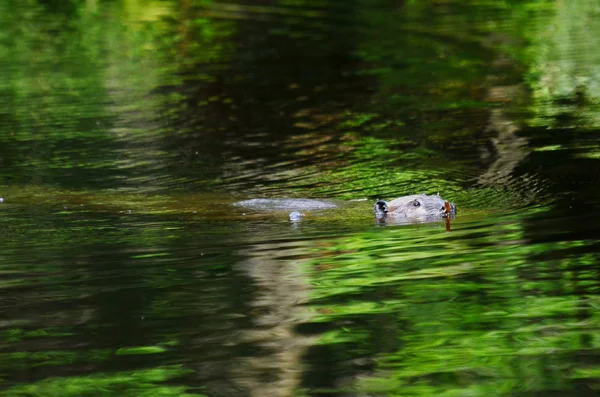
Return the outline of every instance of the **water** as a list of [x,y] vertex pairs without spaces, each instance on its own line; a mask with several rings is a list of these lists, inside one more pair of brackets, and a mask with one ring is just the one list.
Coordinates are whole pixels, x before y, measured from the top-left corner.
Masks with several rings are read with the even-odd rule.
[[[252,396],[466,396],[593,396],[598,388],[599,223],[598,162],[598,7],[594,2],[388,2],[384,1],[176,2],[0,2],[0,284],[0,393],[9,396],[159,395]],[[444,222],[384,226],[375,220],[371,209],[377,198],[389,200],[402,195],[438,192],[459,209],[449,228]],[[324,199],[337,207],[301,209],[305,216],[291,222],[288,208],[242,207],[233,203],[260,198]]]

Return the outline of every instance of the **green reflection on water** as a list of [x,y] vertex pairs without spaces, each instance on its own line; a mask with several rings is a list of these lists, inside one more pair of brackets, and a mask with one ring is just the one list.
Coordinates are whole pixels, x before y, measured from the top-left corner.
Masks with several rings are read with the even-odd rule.
[[[73,3],[66,9],[56,9],[31,2],[15,3],[4,1],[0,3],[0,20],[4,26],[0,49],[5,54],[0,61],[0,133],[0,155],[3,160],[3,171],[0,182],[73,186],[93,186],[97,188],[145,183],[148,189],[163,185],[165,162],[170,156],[159,144],[166,134],[158,118],[160,113],[168,117],[168,111],[158,112],[165,104],[174,108],[182,96],[174,92],[163,96],[152,94],[154,89],[174,86],[181,83],[183,74],[200,63],[223,64],[232,53],[231,41],[225,40],[234,33],[232,22],[188,18],[185,9],[178,9],[163,2],[130,2],[103,4],[92,2]],[[167,17],[178,23],[165,23]],[[216,80],[212,74],[208,80]]]
[[597,109],[600,102],[600,90],[598,66],[600,62],[600,44],[596,38],[600,33],[600,29],[595,21],[598,15],[597,2],[588,0],[577,0],[562,4],[558,2],[536,2],[535,16],[539,19],[534,23],[524,24],[523,36],[531,42],[519,56],[524,59],[529,68],[525,76],[532,90],[535,110],[530,120],[533,125],[556,126],[557,122],[556,117],[570,112],[578,119],[576,123],[595,128],[600,127],[600,114]]
[[178,366],[165,366],[151,369],[142,369],[135,371],[127,371],[108,374],[99,374],[88,376],[75,377],[53,378],[29,385],[10,388],[1,394],[8,396],[41,396],[45,397],[60,396],[70,396],[103,395],[112,396],[116,395],[125,396],[203,396],[199,394],[187,394],[184,387],[159,384],[189,372]]
[[[477,185],[474,180],[490,164],[479,151],[496,135],[488,132],[490,113],[525,103],[523,68],[534,98],[527,121],[536,126],[597,127],[597,10],[595,2],[509,1],[361,2],[360,13],[345,4],[336,11],[333,2],[285,1],[269,6],[254,6],[215,1],[174,3],[148,1],[50,3],[0,1],[0,148],[2,195],[2,276],[0,288],[16,305],[6,333],[8,344],[71,336],[73,318],[64,316],[65,331],[18,329],[49,320],[18,312],[21,304],[40,315],[61,312],[42,304],[71,304],[91,295],[101,301],[81,304],[77,313],[90,331],[109,328],[137,331],[138,322],[116,314],[146,313],[161,320],[186,319],[205,314],[218,324],[166,324],[142,342],[134,331],[116,355],[160,360],[167,349],[153,343],[208,330],[229,338],[245,326],[230,319],[245,317],[231,301],[244,300],[246,283],[229,274],[243,229],[263,239],[259,217],[240,220],[226,206],[232,197],[195,195],[191,190],[208,187],[248,195],[355,198],[438,192],[458,205],[459,218],[448,235],[442,225],[384,229],[348,236],[348,211],[326,217],[339,223],[309,257],[320,257],[309,267],[315,323],[333,327],[322,334],[319,345],[337,350],[335,365],[343,366],[347,357],[377,357],[377,368],[360,383],[363,389],[388,394],[500,395],[526,391],[569,390],[573,379],[596,380],[598,369],[577,363],[577,354],[597,350],[596,254],[576,251],[590,242],[583,239],[529,244],[528,219],[548,214],[545,206],[502,214],[504,210],[539,202],[544,185],[531,174],[505,184]],[[16,395],[82,395],[99,389],[133,395],[184,395],[181,388],[155,386],[180,372],[174,368],[47,380],[7,391]],[[51,350],[2,354],[2,368],[59,367],[106,361],[109,350],[90,349],[83,353]],[[572,144],[573,158],[598,159],[597,142]],[[562,153],[569,147],[550,141],[533,152]],[[352,226],[365,230],[370,213],[366,205]],[[86,309],[105,310],[93,319]],[[506,151],[527,153],[523,145]],[[213,348],[220,354],[229,340]],[[316,68],[330,58],[330,67]],[[187,355],[181,361],[201,360]],[[316,219],[314,229],[325,229]]]
[[[19,369],[23,369],[52,366],[69,365],[75,364],[82,365],[90,363],[106,361],[111,358],[114,352],[107,350],[89,350],[80,352],[48,350],[47,351],[31,352],[20,352],[0,354],[0,361],[4,366]],[[46,335],[43,337],[50,337],[53,335]]]
[[594,336],[600,324],[596,310],[598,300],[594,293],[598,284],[588,279],[594,271],[597,255],[570,255],[566,253],[586,246],[581,240],[534,244],[520,244],[526,238],[524,226],[533,214],[501,215],[477,221],[477,228],[469,222],[455,222],[451,233],[433,225],[382,229],[377,231],[339,238],[322,248],[308,266],[313,286],[312,297],[315,323],[328,324],[330,328],[318,342],[332,353],[357,358],[373,355],[377,357],[374,373],[361,375],[356,384],[360,391],[390,395],[463,395],[500,396],[524,391],[571,390],[576,386],[572,379],[586,379],[593,383],[597,377],[597,370],[579,362],[579,355],[599,348],[600,340]]
[[118,349],[115,353],[115,355],[129,355],[150,354],[157,354],[166,352],[167,350],[166,348],[159,346],[142,346],[138,347],[131,347]]

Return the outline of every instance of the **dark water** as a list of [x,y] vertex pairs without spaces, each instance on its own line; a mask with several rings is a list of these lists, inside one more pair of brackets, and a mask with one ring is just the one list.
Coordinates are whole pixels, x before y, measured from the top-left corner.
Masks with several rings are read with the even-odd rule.
[[[0,243],[0,393],[9,396],[511,396],[596,396],[600,387],[600,210],[599,172],[600,76],[599,9],[595,1],[289,1],[69,2],[0,0]],[[377,224],[371,211],[373,201],[424,192],[439,193],[459,207],[449,233],[444,222],[395,226]],[[290,222],[287,211],[237,207],[236,200],[287,197],[328,199],[340,204],[336,210],[309,210],[301,221]]]

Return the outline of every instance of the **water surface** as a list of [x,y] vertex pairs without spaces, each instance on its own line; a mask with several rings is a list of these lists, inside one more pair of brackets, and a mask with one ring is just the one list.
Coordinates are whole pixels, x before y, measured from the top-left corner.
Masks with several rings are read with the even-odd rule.
[[[598,365],[599,245],[598,145],[599,99],[597,6],[593,1],[459,2],[318,1],[232,2],[18,2],[0,0],[0,357],[0,393],[9,396],[155,395],[256,396],[575,396],[595,396],[600,374]],[[383,226],[372,217],[373,201],[411,194],[438,193],[458,206],[449,232],[444,222]],[[239,207],[233,203],[256,198],[321,199],[336,203],[336,208],[309,208],[301,220],[290,222],[288,208]]]

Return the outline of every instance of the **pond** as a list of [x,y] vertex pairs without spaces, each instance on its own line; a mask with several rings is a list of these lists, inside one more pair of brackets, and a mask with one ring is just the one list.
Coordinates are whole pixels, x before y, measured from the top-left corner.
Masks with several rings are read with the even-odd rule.
[[[500,2],[496,1],[279,0],[275,1],[0,1],[0,371],[0,394],[8,396],[541,396],[595,396],[600,385],[600,209],[600,30],[598,5],[593,0]],[[449,222],[379,223],[373,213],[374,201],[421,193],[438,194],[456,204],[457,216]],[[288,207],[234,205],[242,200],[321,199],[333,206],[303,208],[304,216],[290,221]]]

